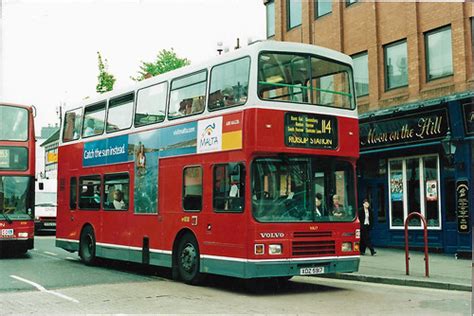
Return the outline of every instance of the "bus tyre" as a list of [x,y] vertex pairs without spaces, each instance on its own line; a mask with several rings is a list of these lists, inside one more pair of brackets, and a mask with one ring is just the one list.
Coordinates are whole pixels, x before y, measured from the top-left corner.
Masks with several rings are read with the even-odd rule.
[[200,282],[202,278],[202,274],[199,272],[200,268],[200,257],[199,250],[197,242],[195,238],[192,234],[185,234],[181,239],[178,246],[177,257],[177,268],[180,279],[184,282],[188,284],[196,285]]
[[83,262],[87,265],[92,265],[95,261],[96,244],[94,231],[91,226],[86,226],[82,231],[80,239],[80,247],[79,254]]

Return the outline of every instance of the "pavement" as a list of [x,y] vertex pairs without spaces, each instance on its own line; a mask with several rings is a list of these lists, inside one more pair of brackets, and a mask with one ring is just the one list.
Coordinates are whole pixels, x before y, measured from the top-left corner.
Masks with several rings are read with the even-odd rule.
[[425,267],[424,252],[411,250],[409,254],[409,276],[406,273],[405,249],[381,248],[376,248],[376,254],[373,257],[368,250],[365,256],[361,256],[359,271],[355,273],[341,273],[333,275],[329,275],[325,277],[395,285],[425,287],[432,288],[449,290],[468,291],[472,292],[472,284],[473,264],[471,259],[458,259],[454,254],[432,253],[428,253],[429,271],[429,277],[425,277]]

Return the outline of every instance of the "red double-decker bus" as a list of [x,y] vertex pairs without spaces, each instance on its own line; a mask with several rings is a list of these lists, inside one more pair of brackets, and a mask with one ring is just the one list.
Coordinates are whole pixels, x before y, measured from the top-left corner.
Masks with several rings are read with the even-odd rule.
[[248,279],[274,277],[287,279],[293,276],[357,271],[359,264],[359,225],[356,215],[356,189],[355,164],[358,157],[358,119],[355,100],[351,58],[335,51],[310,45],[269,41],[257,43],[219,57],[203,65],[185,67],[141,82],[129,89],[107,93],[94,100],[88,100],[65,112],[59,149],[58,178],[59,183],[56,245],[69,251],[77,251],[84,262],[90,265],[97,256],[173,268],[173,275],[188,283],[197,283],[203,274],[218,274]]
[[35,143],[33,113],[32,107],[9,104],[0,104],[0,253],[5,254],[11,252],[24,253],[33,248],[34,242],[34,207],[35,175]]

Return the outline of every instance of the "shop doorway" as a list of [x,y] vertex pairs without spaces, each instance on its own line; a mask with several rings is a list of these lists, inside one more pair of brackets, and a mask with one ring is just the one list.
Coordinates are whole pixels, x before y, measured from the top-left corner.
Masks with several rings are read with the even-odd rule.
[[374,221],[371,235],[374,246],[387,246],[390,240],[389,229],[388,202],[387,182],[385,178],[379,178],[375,179],[364,179],[360,181],[359,199],[360,205],[363,199],[368,198],[373,212],[374,212]]

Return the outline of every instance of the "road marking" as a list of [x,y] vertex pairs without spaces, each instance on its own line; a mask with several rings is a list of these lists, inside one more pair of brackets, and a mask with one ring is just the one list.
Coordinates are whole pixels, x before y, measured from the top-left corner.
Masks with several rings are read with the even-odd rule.
[[42,286],[36,283],[20,277],[14,275],[10,275],[10,277],[29,284],[33,286],[41,292],[54,295],[59,297],[70,301],[75,303],[79,303],[79,301],[73,298],[67,296],[63,294],[50,290],[48,290]]
[[57,254],[51,252],[45,251],[44,252],[44,253],[50,255],[57,256]]
[[67,261],[68,260],[78,261],[80,259],[71,257],[66,257]]

